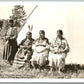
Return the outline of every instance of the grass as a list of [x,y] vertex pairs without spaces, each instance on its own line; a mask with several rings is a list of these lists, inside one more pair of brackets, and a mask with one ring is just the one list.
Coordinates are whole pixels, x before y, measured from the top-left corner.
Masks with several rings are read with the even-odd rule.
[[7,62],[8,61],[3,61],[2,56],[3,44],[4,44],[2,39],[0,39],[0,47],[1,45],[0,50],[0,78],[27,78],[27,79],[31,78],[35,78],[39,79],[42,78],[40,79],[49,78],[60,78],[64,79],[64,78],[68,79],[73,78],[84,78],[84,65],[72,64],[65,65],[65,72],[60,73],[60,74],[56,71],[52,71],[51,73],[48,65],[44,70],[43,69],[40,73],[39,69],[36,70],[29,67],[28,63],[25,64],[25,67],[24,67],[20,69],[14,69],[11,64],[10,66]]
[[56,71],[54,71],[50,72],[49,68],[46,68],[40,72],[38,68],[37,70],[29,68],[28,64],[26,63],[25,67],[24,67],[20,69],[15,69],[11,67],[13,66],[6,63],[7,62],[2,61],[0,65],[1,69],[0,67],[0,78],[64,78],[68,79],[73,78],[84,78],[84,66],[81,66],[81,67],[78,65],[72,64],[74,65],[66,65],[65,68],[65,72],[60,74]]

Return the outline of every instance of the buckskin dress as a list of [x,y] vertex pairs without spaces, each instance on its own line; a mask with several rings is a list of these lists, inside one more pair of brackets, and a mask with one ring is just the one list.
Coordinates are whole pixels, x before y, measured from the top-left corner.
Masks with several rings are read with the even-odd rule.
[[34,63],[35,61],[37,65],[43,66],[48,58],[49,50],[49,42],[47,38],[45,38],[42,40],[39,38],[38,38],[33,46],[35,46],[33,48],[34,50],[31,61],[32,66],[34,67]]
[[[63,69],[65,65],[65,59],[67,55],[67,54],[69,51],[69,46],[66,39],[64,37],[61,41],[59,38],[56,38],[52,44],[52,46],[50,48],[49,59],[48,57],[49,61],[49,66],[54,67],[52,68],[56,67],[54,68],[59,67],[61,68],[59,69]],[[61,53],[56,53],[61,50],[65,50],[65,52]],[[51,52],[53,51],[57,52],[55,53]]]

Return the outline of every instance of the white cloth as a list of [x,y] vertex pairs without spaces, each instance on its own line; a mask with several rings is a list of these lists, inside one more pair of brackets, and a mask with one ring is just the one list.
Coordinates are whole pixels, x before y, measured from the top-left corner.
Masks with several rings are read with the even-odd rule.
[[32,54],[32,59],[29,61],[33,62],[31,61],[36,61],[38,63],[36,64],[43,65],[44,65],[46,60],[48,59],[48,50],[45,51],[41,53],[38,53],[34,51],[33,56]]
[[54,68],[58,67],[63,68],[65,64],[65,59],[67,55],[67,54],[64,53],[60,54],[54,54],[50,52],[49,55],[48,59],[49,61],[49,66],[56,67]]

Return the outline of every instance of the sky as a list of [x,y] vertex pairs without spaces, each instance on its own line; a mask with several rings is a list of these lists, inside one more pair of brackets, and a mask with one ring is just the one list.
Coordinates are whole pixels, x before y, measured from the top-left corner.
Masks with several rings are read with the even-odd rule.
[[[9,16],[13,15],[12,14],[12,10],[14,7],[14,5],[0,5],[0,11],[1,9],[0,15],[0,19],[9,19]],[[28,16],[29,14],[34,7],[36,5],[25,5],[24,10],[25,8],[25,12],[27,13]]]
[[[30,3],[26,3],[24,4],[24,8],[28,16],[30,13],[37,4],[38,6],[31,15],[24,26],[20,32],[18,36],[18,43],[20,43],[20,41],[24,38],[25,38],[26,33],[28,30],[28,24],[33,25],[33,31],[32,29],[33,38],[35,39],[39,37],[39,30],[43,29],[44,30],[45,30],[46,37],[49,38],[49,41],[53,41],[51,40],[56,37],[56,32],[58,29],[62,29],[63,30],[63,34],[65,38],[66,38],[68,42],[70,47],[70,51],[66,59],[66,63],[75,63],[84,64],[84,36],[83,38],[84,34],[84,22],[83,24],[84,20],[84,5],[83,1],[82,3],[75,3],[77,2],[73,3],[49,3],[45,2],[47,3],[36,3],[34,4]],[[0,13],[0,19],[8,19],[9,17],[12,13],[12,11],[11,11],[13,8],[14,4],[1,4],[0,7],[1,12]]]

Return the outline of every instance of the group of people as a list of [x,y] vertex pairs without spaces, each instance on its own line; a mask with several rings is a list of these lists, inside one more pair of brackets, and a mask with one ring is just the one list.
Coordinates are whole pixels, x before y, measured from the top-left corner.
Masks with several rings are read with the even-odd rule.
[[31,31],[27,32],[26,37],[18,46],[17,43],[17,34],[18,36],[17,32],[17,28],[15,26],[14,28],[13,21],[10,21],[11,25],[11,26],[8,31],[6,37],[6,42],[4,46],[3,55],[3,59],[9,60],[8,61],[11,65],[12,63],[14,67],[16,67],[20,68],[25,65],[26,62],[35,69],[39,68],[40,69],[44,67],[45,65],[46,67],[47,62],[49,62],[48,65],[50,66],[50,70],[56,69],[57,70],[60,72],[62,70],[64,70],[65,63],[65,59],[67,55],[67,54],[69,51],[69,46],[67,41],[63,36],[63,32],[62,30],[58,30],[57,32],[57,36],[56,37],[51,44],[48,39],[48,38],[45,37],[45,32],[44,30],[40,30],[39,33],[39,39],[38,37],[35,41],[32,37],[32,33]]

